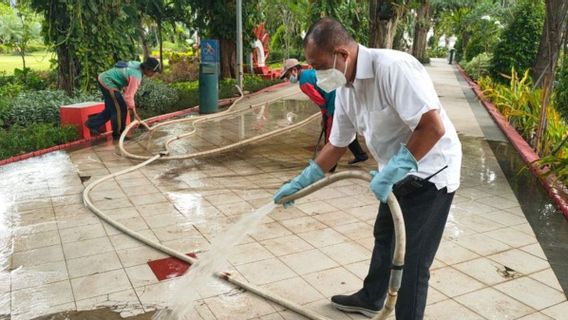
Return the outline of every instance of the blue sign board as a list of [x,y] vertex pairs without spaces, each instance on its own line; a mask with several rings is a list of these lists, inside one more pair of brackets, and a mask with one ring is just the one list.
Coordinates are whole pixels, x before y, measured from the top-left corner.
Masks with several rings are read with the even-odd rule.
[[201,40],[201,62],[219,63],[220,61],[220,57],[219,44],[218,40],[206,39],[208,40]]

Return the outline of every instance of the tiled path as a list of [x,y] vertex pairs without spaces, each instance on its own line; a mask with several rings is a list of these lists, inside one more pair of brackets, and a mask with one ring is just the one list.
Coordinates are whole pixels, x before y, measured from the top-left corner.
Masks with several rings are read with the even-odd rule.
[[[131,239],[103,223],[82,205],[80,195],[86,183],[136,163],[118,156],[115,144],[105,143],[93,147],[66,153],[55,153],[0,168],[0,209],[7,260],[0,278],[0,314],[11,315],[13,319],[29,319],[40,315],[70,310],[85,310],[106,306],[128,316],[148,312],[164,306],[169,281],[158,281],[145,262],[166,256]],[[426,319],[567,319],[568,302],[476,120],[452,68],[443,61],[435,61],[429,69],[444,104],[462,137],[464,156],[461,187],[456,196],[441,246],[432,269]],[[268,203],[277,187],[298,173],[307,163],[318,135],[319,122],[315,120],[311,126],[222,155],[205,159],[158,163],[99,186],[92,194],[98,206],[132,229],[174,248],[184,251],[207,250],[211,241],[243,214]],[[331,309],[329,296],[358,290],[366,273],[373,242],[372,229],[378,204],[364,182],[342,181],[299,201],[290,209],[276,209],[247,239],[237,246],[228,263],[228,268],[252,283],[262,286],[333,319],[362,319]],[[202,293],[194,319],[250,319],[277,320],[302,318],[273,304],[219,282]],[[294,92],[298,88],[290,87],[246,102],[252,104],[267,98]],[[219,132],[212,130],[205,134],[207,141],[219,141]],[[375,165],[370,162],[359,167],[368,171]],[[346,170],[347,155],[338,170]],[[305,99],[299,94],[293,99]]]

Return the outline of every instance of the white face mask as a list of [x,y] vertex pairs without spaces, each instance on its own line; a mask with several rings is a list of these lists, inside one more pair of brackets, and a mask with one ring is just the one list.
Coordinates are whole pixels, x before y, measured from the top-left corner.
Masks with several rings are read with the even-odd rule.
[[336,69],[335,70],[337,54],[334,54],[334,61],[333,68],[324,70],[316,70],[317,86],[321,88],[324,91],[328,93],[346,84],[347,82],[345,75],[347,68],[348,63],[346,60],[345,69],[343,73]]

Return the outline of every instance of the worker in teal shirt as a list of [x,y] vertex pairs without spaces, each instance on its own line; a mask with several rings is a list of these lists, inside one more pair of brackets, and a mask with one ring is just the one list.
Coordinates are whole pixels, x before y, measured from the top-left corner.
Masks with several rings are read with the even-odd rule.
[[149,57],[142,63],[135,61],[124,62],[120,60],[113,68],[101,73],[98,77],[98,82],[99,88],[103,95],[105,104],[104,110],[100,113],[87,120],[84,124],[95,134],[99,134],[98,129],[110,120],[112,125],[112,135],[115,140],[119,138],[126,126],[126,122],[127,112],[131,110],[136,117],[134,97],[140,85],[143,76],[153,76],[160,68],[160,63],[156,58]]
[[[290,80],[293,83],[299,83],[301,91],[308,96],[312,102],[319,106],[322,114],[322,129],[325,133],[325,144],[329,143],[329,137],[331,132],[333,121],[333,116],[335,109],[335,90],[328,93],[319,88],[316,84],[317,81],[315,69],[303,69],[297,59],[287,59],[284,64],[284,67],[281,74],[281,79],[285,78]],[[348,147],[354,156],[354,159],[350,160],[348,164],[354,164],[368,159],[368,155],[361,147],[356,136],[352,143]],[[335,171],[335,166],[329,171],[331,172]]]

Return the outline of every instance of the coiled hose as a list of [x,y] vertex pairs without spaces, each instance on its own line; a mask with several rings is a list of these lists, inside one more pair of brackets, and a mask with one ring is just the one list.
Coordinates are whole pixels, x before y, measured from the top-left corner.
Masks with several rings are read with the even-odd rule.
[[[139,233],[128,228],[110,217],[94,205],[90,197],[90,192],[98,185],[106,181],[142,168],[158,160],[173,160],[188,159],[207,156],[223,152],[246,144],[289,131],[304,125],[319,115],[315,114],[304,120],[294,125],[241,141],[239,143],[212,150],[187,155],[169,156],[169,147],[170,143],[195,133],[196,129],[195,125],[200,122],[246,111],[248,109],[232,111],[233,107],[244,97],[240,89],[241,96],[224,112],[218,114],[208,115],[196,118],[174,120],[158,124],[152,127],[147,126],[145,122],[137,119],[128,126],[120,137],[119,146],[121,151],[126,157],[145,161],[137,165],[103,177],[89,184],[83,192],[83,201],[85,206],[105,222],[131,237],[153,248],[190,264],[196,263],[196,259],[188,256],[181,252],[145,237]],[[130,153],[124,147],[124,138],[137,124],[141,124],[151,131],[161,126],[192,120],[193,130],[185,134],[169,139],[165,145],[165,150],[152,156],[143,156]],[[395,251],[393,258],[393,266],[390,276],[388,296],[383,309],[372,320],[385,319],[392,311],[396,303],[397,294],[402,278],[402,269],[404,262],[406,237],[405,233],[404,222],[400,208],[395,196],[391,193],[388,198],[388,203],[393,219],[396,236]],[[280,305],[288,309],[313,320],[330,320],[321,315],[284,298],[274,295],[265,289],[236,278],[225,272],[217,272],[217,277]],[[337,181],[345,179],[361,179],[367,181],[371,180],[371,175],[365,172],[352,170],[333,174],[321,180],[291,196],[282,199],[280,203],[301,198]]]

